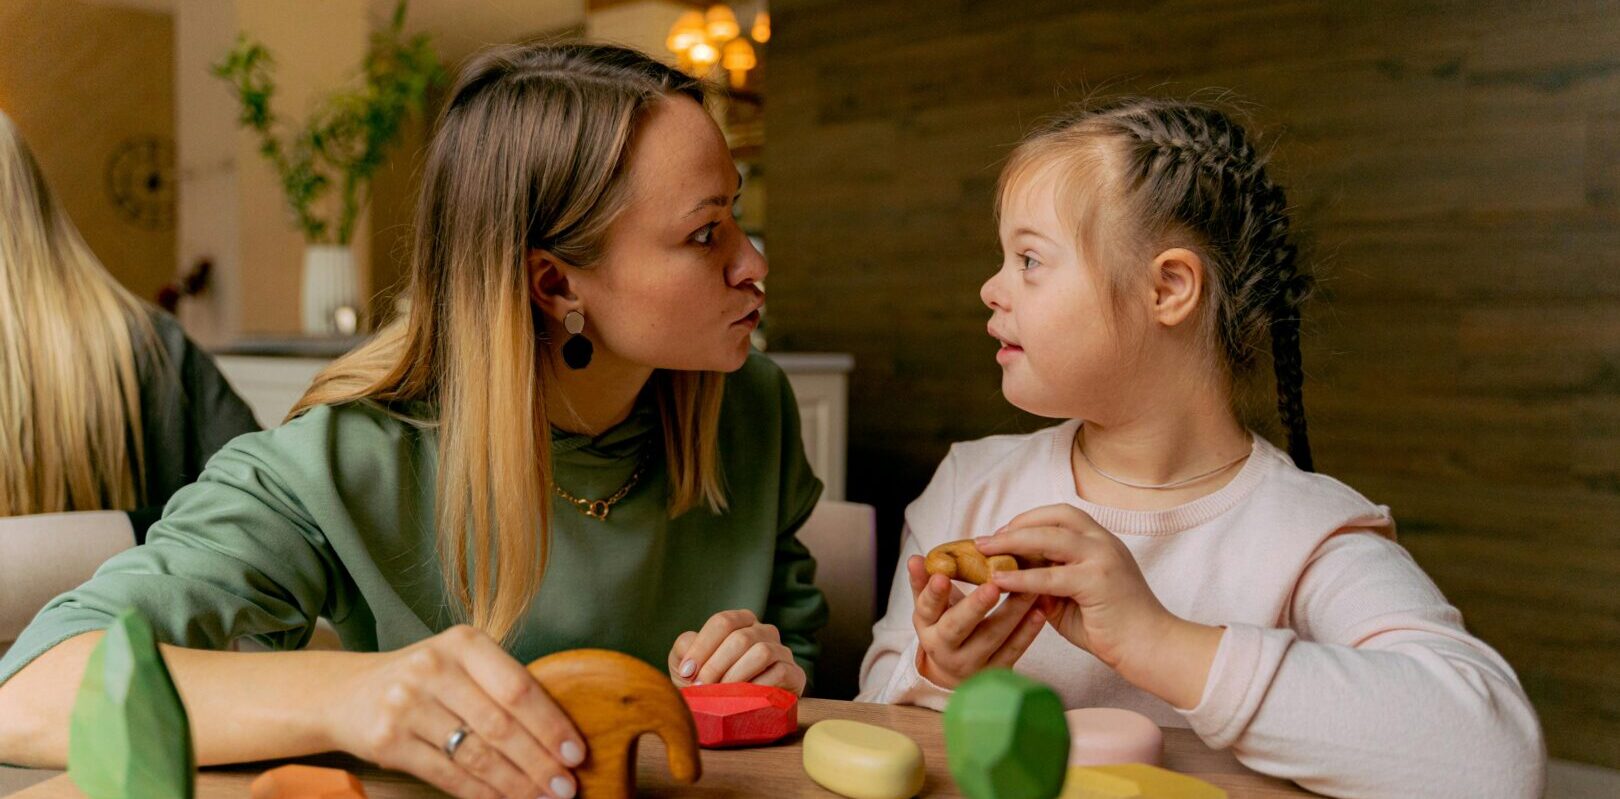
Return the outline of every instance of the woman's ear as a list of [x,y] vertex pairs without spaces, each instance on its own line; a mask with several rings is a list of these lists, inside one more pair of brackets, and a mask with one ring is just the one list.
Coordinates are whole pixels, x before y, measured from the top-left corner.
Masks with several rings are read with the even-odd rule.
[[530,296],[532,301],[547,317],[560,322],[569,311],[580,309],[579,298],[574,294],[570,279],[573,268],[549,252],[535,248],[526,250],[525,261]]
[[1204,263],[1197,253],[1185,248],[1171,248],[1159,254],[1152,264],[1153,319],[1160,324],[1170,327],[1177,326],[1192,316],[1202,298],[1202,284],[1204,277]]

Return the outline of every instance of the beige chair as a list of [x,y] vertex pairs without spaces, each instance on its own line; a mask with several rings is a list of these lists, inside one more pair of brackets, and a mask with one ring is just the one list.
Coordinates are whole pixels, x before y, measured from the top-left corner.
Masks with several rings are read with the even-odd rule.
[[133,528],[127,514],[120,511],[89,511],[8,517],[0,517],[0,654],[9,647],[39,610],[54,597],[83,583],[112,555],[134,546]]
[[876,579],[875,509],[868,505],[828,500],[821,501],[797,535],[817,560],[816,583],[827,596],[830,612],[829,623],[817,637],[821,645],[814,695],[831,698],[850,699],[857,693],[860,664],[870,644],[876,609],[874,603]]

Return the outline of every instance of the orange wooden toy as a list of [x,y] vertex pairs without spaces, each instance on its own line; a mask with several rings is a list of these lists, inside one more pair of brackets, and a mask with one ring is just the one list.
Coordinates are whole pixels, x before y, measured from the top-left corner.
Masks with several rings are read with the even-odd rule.
[[265,772],[253,781],[250,787],[251,799],[366,799],[366,794],[359,780],[349,772],[339,769],[294,764],[278,767]]

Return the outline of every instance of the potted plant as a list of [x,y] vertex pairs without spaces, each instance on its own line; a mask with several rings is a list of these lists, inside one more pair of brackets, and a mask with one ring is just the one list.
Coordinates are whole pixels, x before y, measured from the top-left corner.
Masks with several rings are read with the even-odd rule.
[[402,31],[408,2],[399,0],[388,26],[373,33],[357,85],[326,95],[299,129],[292,129],[270,108],[275,92],[272,57],[262,44],[243,34],[224,60],[213,66],[212,73],[228,82],[241,104],[239,122],[259,135],[259,150],[277,173],[294,221],[306,241],[302,281],[301,314],[305,334],[353,332],[353,315],[342,325],[343,310],[358,311],[358,275],[350,245],[359,213],[367,201],[371,180],[410,114],[420,112],[428,89],[444,81],[446,75],[425,33],[407,38]]

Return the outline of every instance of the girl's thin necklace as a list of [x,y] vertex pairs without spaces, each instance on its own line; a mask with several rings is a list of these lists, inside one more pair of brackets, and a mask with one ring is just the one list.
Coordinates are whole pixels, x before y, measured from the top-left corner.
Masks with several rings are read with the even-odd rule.
[[1235,459],[1211,470],[1184,479],[1158,484],[1138,483],[1114,476],[1101,469],[1087,456],[1081,443],[1081,431],[1077,430],[1074,440],[1074,448],[1090,469],[1099,475],[1117,484],[1132,488],[1148,490],[1168,490],[1199,482],[1227,470],[1248,458],[1252,450],[1252,440],[1250,449]]

